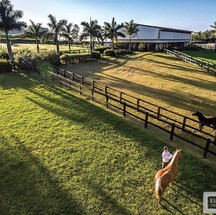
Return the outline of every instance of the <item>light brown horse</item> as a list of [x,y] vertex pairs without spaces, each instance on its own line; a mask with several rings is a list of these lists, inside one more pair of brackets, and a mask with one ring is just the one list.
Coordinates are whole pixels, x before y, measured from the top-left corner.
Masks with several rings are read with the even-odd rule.
[[180,157],[182,153],[182,151],[181,150],[177,150],[173,156],[172,160],[171,161],[165,168],[158,171],[155,176],[155,185],[156,199],[157,199],[159,204],[160,204],[162,195],[165,191],[166,188],[168,187],[169,183],[173,182],[178,172],[178,162]]

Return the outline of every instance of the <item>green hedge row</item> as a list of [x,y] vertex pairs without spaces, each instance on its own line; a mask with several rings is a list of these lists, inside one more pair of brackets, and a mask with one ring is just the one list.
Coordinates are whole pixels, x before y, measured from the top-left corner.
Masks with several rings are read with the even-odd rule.
[[9,61],[5,60],[0,60],[0,73],[12,72],[12,66]]
[[113,56],[117,55],[130,54],[133,52],[126,49],[119,49],[115,50],[111,49],[108,49],[104,51],[104,55],[107,56]]
[[66,53],[60,56],[60,60],[65,63],[75,62],[74,61],[76,60],[80,60],[78,61],[85,60],[88,58],[97,58],[95,59],[101,58],[101,56],[100,52],[96,52],[95,50],[92,54],[92,55],[88,53],[72,54]]
[[[34,39],[29,39],[31,38],[27,39],[12,39],[14,38],[10,39],[11,43],[15,43],[26,44],[24,43],[31,44],[35,44],[36,42],[36,40]],[[7,42],[6,39],[0,39],[0,43],[6,43]],[[40,43],[39,39],[38,42]]]

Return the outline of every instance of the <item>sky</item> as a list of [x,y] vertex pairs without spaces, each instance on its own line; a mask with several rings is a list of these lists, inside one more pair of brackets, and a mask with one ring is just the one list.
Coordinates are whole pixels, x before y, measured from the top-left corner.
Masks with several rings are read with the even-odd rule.
[[47,27],[47,23],[49,22],[48,15],[51,14],[56,17],[57,20],[66,19],[71,23],[80,25],[81,21],[89,21],[91,16],[92,20],[97,20],[101,26],[105,22],[110,22],[114,16],[118,24],[128,22],[133,19],[135,23],[157,26],[188,30],[196,32],[199,31],[203,31],[211,29],[210,25],[216,22],[216,0],[37,0],[33,1],[25,0],[10,0],[16,10],[21,10],[25,13],[21,20],[30,24],[29,20],[31,19],[36,23],[42,23],[44,27]]

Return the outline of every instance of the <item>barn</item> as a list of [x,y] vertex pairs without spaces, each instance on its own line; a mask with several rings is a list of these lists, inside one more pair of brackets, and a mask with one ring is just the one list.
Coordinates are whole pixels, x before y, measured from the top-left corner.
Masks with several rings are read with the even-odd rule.
[[[154,26],[139,24],[138,28],[139,30],[137,34],[137,35],[131,38],[131,47],[133,50],[137,50],[140,43],[143,43],[147,51],[157,51],[161,50],[165,48],[176,47],[181,47],[186,45],[190,43],[192,39],[192,31],[183,30],[164,27]],[[124,38],[120,37],[118,39],[118,43],[119,43],[124,46],[127,46],[129,42],[129,38],[128,36]]]

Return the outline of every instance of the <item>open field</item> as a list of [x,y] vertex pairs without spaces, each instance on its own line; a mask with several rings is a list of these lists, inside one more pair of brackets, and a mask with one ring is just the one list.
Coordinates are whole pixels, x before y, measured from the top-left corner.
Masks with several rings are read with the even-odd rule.
[[200,59],[211,63],[216,64],[216,52],[212,51],[182,51],[185,53],[194,57],[196,57]]
[[120,57],[122,58],[107,58],[88,63],[72,64],[64,65],[61,67],[86,77],[91,77],[102,83],[112,87],[114,87],[127,93],[151,102],[155,104],[178,112],[191,117],[191,114],[197,110],[201,111],[205,115],[215,115],[216,97],[216,77],[213,75],[204,71],[199,68],[181,61],[172,56],[162,53],[148,53],[139,53],[135,55]]
[[[27,49],[31,51],[36,53],[37,52],[36,45],[37,44],[14,44],[12,47],[13,51],[15,52],[21,50]],[[39,44],[41,54],[42,53],[48,51],[52,51],[52,50],[56,51],[56,45],[50,44]],[[78,50],[85,49],[87,48],[83,46],[72,45],[74,46],[71,46],[72,51],[73,50]],[[65,51],[68,50],[68,45],[60,45],[60,49],[61,51]],[[0,47],[6,48],[7,46],[6,44],[0,43]]]
[[[202,196],[204,191],[216,191],[215,176],[215,168],[206,165],[194,156],[184,151],[179,166],[179,174],[174,184],[166,192],[161,206],[157,205],[154,194],[154,184],[153,179],[154,175],[161,165],[161,150],[165,143],[148,135],[120,118],[74,95],[68,91],[47,82],[37,76],[18,73],[0,75],[0,126],[1,132],[0,136],[1,142],[0,167],[1,171],[0,178],[1,201],[0,208],[1,214],[92,214],[96,215],[107,214],[137,215],[144,214],[202,214]],[[171,152],[175,148],[168,144]]]

